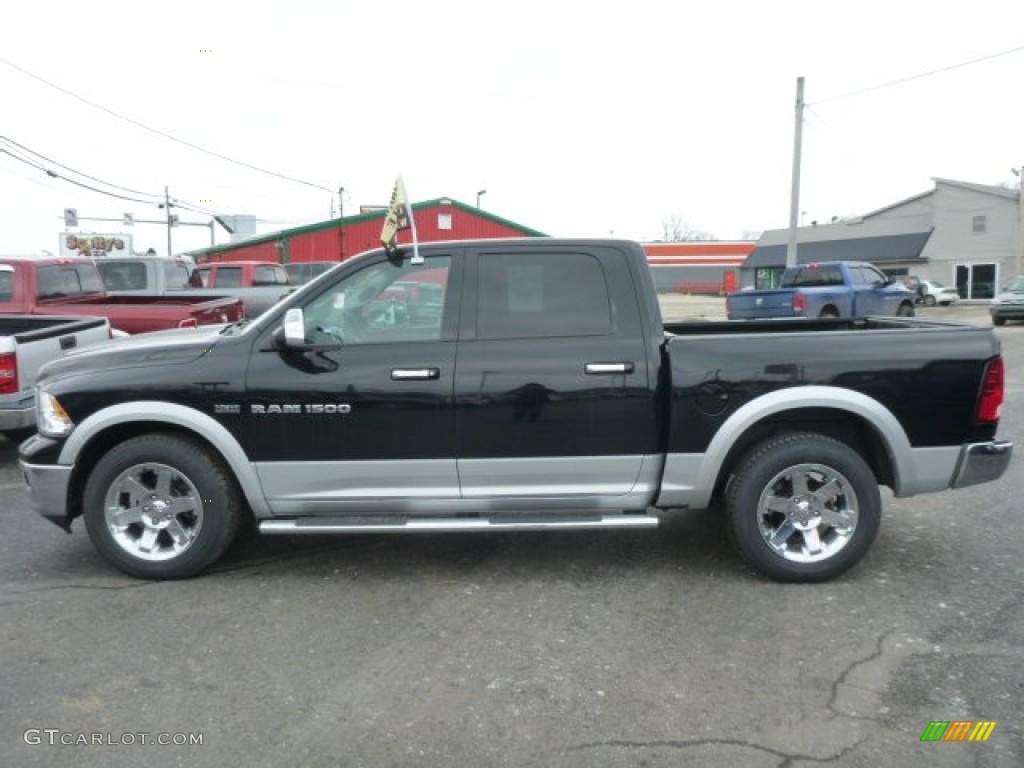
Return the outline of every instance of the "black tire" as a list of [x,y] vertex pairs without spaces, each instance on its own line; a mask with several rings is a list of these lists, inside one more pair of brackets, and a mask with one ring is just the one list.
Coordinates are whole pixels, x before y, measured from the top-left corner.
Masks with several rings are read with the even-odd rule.
[[927,295],[924,300],[924,304],[927,306],[932,307],[936,305],[936,298],[931,295]]
[[1006,320],[1004,317],[995,316],[994,315],[992,319],[995,326],[1003,326],[1006,324]]
[[[786,433],[768,439],[753,448],[738,463],[726,489],[725,506],[731,538],[739,553],[760,573],[777,581],[810,583],[828,580],[847,571],[866,555],[880,528],[881,502],[877,481],[867,463],[846,444],[816,433]],[[824,501],[814,493],[834,484],[835,493],[826,489]]]
[[839,313],[835,309],[830,307],[825,307],[827,308],[822,309],[819,315],[819,318],[826,319],[836,319],[839,317]]
[[915,314],[915,309],[913,305],[909,303],[902,303],[897,310],[897,315],[901,317],[913,317]]
[[[170,433],[153,433],[131,439],[115,447],[101,458],[89,476],[83,496],[83,515],[88,535],[97,549],[109,562],[133,577],[159,580],[188,578],[202,571],[224,554],[236,536],[242,515],[240,498],[234,480],[217,456],[194,439]],[[121,508],[119,525],[110,509]]]

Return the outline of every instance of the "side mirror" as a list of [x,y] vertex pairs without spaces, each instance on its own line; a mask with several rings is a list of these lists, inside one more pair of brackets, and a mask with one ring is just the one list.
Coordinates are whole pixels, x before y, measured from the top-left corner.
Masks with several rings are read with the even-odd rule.
[[306,345],[304,316],[302,308],[291,308],[286,311],[284,322],[284,342],[287,347],[302,347]]

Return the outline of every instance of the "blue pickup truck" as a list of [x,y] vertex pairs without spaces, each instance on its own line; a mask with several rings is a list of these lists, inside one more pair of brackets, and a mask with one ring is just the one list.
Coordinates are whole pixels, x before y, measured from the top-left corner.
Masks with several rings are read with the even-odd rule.
[[728,295],[726,302],[728,319],[761,319],[785,317],[842,318],[882,315],[913,316],[915,296],[913,291],[886,276],[869,263],[836,261],[807,264],[786,269],[779,289],[748,290]]

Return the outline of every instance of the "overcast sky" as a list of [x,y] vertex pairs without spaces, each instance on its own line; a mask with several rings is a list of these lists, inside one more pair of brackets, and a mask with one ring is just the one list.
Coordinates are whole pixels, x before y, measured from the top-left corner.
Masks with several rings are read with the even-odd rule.
[[[863,213],[932,188],[933,176],[987,184],[1016,183],[1010,169],[1024,165],[1024,57],[1024,45],[1024,1],[943,3],[900,0],[847,2],[738,0],[610,3],[599,0],[378,2],[335,0],[177,0],[171,3],[38,1],[5,4],[0,36],[0,135],[84,174],[141,192],[163,193],[227,214],[248,212],[266,221],[263,230],[326,219],[342,186],[346,216],[364,205],[385,204],[399,172],[413,201],[445,196],[473,205],[479,189],[486,210],[549,234],[658,239],[668,216],[724,240],[788,224],[796,77],[807,78],[801,207],[806,222]],[[74,207],[82,217],[157,219],[160,209],[89,192],[0,153],[0,253],[56,251],[63,208]],[[82,221],[82,230],[133,234],[135,250],[166,250],[166,231],[161,226]],[[76,96],[201,148],[313,185],[293,183],[205,154],[90,106]],[[209,229],[187,227],[174,230],[175,252],[209,244]],[[986,57],[992,58],[888,87],[877,86]],[[38,163],[68,177],[82,179],[37,158]]]

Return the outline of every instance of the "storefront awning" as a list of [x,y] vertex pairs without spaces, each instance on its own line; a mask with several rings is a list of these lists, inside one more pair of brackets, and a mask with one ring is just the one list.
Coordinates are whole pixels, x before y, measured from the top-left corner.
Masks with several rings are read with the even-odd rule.
[[[921,254],[931,234],[927,232],[831,240],[797,244],[797,264],[826,261],[861,261],[879,265],[897,262],[923,262]],[[742,268],[785,267],[787,248],[785,244],[757,246],[743,264]]]

